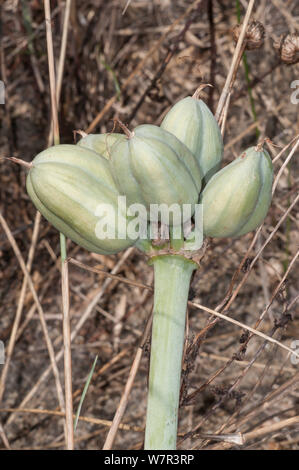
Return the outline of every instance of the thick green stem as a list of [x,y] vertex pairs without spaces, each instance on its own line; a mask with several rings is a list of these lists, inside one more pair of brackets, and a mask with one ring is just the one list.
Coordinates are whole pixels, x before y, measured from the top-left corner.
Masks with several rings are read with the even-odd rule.
[[193,262],[179,255],[162,255],[152,258],[155,276],[154,307],[151,351],[148,400],[145,440],[145,450],[176,450],[177,426],[180,386],[181,368],[184,338],[186,310],[191,276],[193,271],[198,266]]

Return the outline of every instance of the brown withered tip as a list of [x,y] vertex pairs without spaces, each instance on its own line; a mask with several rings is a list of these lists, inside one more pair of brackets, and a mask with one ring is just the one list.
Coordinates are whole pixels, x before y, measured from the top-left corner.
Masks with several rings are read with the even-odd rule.
[[3,159],[11,161],[21,166],[31,169],[33,166],[33,162],[28,162],[21,159],[19,159],[15,157],[2,157]]
[[213,87],[213,85],[209,84],[201,84],[196,90],[192,96],[192,98],[199,99],[197,100],[201,99],[202,94],[202,90],[207,87]]
[[276,41],[274,41],[273,46],[278,52],[281,61],[287,64],[294,64],[299,62],[299,33],[295,33],[293,34],[289,34],[280,36],[280,38]]
[[120,119],[116,118],[112,120],[119,125],[122,130],[123,130],[125,134],[128,139],[132,139],[133,138],[135,134],[134,131],[130,131],[128,128]]
[[[248,50],[252,50],[260,48],[263,44],[265,35],[265,29],[262,23],[258,21],[254,20],[248,24],[245,36],[245,40],[246,46],[244,47]],[[232,32],[234,41],[237,42],[239,38],[243,24],[239,24],[234,27]]]

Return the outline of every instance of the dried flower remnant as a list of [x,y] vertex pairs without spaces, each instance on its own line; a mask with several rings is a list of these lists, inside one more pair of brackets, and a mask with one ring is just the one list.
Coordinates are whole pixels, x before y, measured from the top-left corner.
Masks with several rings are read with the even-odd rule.
[[[244,47],[248,50],[252,50],[260,48],[264,42],[265,33],[265,29],[262,23],[254,20],[248,24],[245,36],[245,40],[246,46]],[[234,27],[232,32],[234,41],[237,42],[239,38],[242,28],[243,24],[239,24]]]
[[282,35],[278,40],[274,42],[273,46],[278,52],[281,61],[287,64],[294,64],[299,62],[299,33],[293,33],[295,34]]

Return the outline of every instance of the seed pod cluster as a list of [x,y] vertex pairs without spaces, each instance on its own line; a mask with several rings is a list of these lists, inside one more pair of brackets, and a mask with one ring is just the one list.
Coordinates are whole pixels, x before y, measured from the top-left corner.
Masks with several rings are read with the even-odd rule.
[[[191,208],[185,215],[183,210],[178,220],[174,215],[168,222],[169,226],[189,222],[198,201],[203,205],[203,231],[205,237],[238,237],[255,229],[265,217],[270,205],[273,174],[272,162],[266,151],[259,147],[247,149],[240,157],[220,170],[223,151],[223,142],[217,122],[206,104],[200,99],[198,90],[194,95],[181,100],[172,107],[165,117],[160,127],[148,124],[140,125],[131,132],[122,125],[125,134],[94,134],[83,137],[77,145],[57,145],[42,152],[34,158],[27,179],[27,191],[37,209],[60,231],[79,245],[91,251],[106,254],[116,253],[135,244],[137,240],[129,238],[127,228],[132,217],[126,208],[138,204],[145,208],[145,228],[151,219],[151,205],[182,208],[187,205]],[[98,208],[106,205],[112,208],[106,220],[108,237],[100,236],[97,230],[99,218]],[[126,196],[126,207],[119,207],[119,196]],[[121,215],[122,223],[114,215]]]

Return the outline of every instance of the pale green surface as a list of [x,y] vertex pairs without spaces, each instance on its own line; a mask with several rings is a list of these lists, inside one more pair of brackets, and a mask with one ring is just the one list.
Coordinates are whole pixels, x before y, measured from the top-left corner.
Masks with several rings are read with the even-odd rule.
[[169,111],[164,118],[161,124],[162,128],[173,134],[187,146],[198,159],[201,146],[203,125],[202,120],[201,110],[197,103],[199,101],[189,96],[177,102]]
[[109,162],[104,158],[94,151],[77,145],[63,144],[57,145],[48,148],[37,155],[32,162],[35,167],[40,163],[44,164],[47,163],[54,163],[69,165],[75,168],[78,168],[89,174],[92,177],[96,177],[106,185],[117,191],[115,183],[110,170]]
[[262,183],[259,194],[258,201],[254,210],[249,218],[247,222],[241,229],[238,233],[237,236],[243,235],[251,231],[256,229],[262,222],[266,216],[268,211],[271,204],[272,193],[273,173],[273,168],[271,159],[267,151],[262,151],[263,154],[260,159],[260,169],[262,177]]
[[135,130],[135,134],[140,137],[142,136],[150,139],[153,138],[161,141],[166,143],[174,150],[181,161],[183,161],[195,183],[197,188],[198,194],[201,189],[201,172],[196,158],[186,145],[178,139],[175,135],[160,127],[154,125],[146,124],[138,126]]
[[272,162],[268,154],[264,151],[256,151],[253,146],[240,156],[213,176],[205,188],[201,195],[200,201],[203,205],[204,235],[212,237],[235,237],[240,236],[256,228],[263,220],[269,208],[271,201],[271,191],[273,176]]
[[176,449],[178,407],[179,402],[181,367],[184,339],[186,311],[190,281],[193,270],[197,267],[194,263],[180,256],[171,255],[167,256],[159,256],[152,259],[155,272],[155,282],[154,305],[151,350],[149,386],[145,440],[145,450],[172,450]]
[[115,133],[108,133],[104,134],[90,134],[82,138],[76,145],[83,147],[88,148],[98,153],[109,160],[111,152],[111,148],[115,142],[121,139],[127,139],[123,134]]
[[146,207],[147,205],[143,197],[141,189],[131,167],[131,158],[129,142],[127,139],[124,141],[120,141],[115,144],[112,149],[110,162],[111,172],[120,193],[126,195],[127,201],[127,206],[134,204],[141,204]]
[[218,171],[221,165],[223,150],[223,142],[219,126],[218,125],[214,116],[206,104],[201,99],[197,102],[201,109],[203,128],[203,136],[199,156],[199,162],[204,178],[206,184],[212,176]]
[[134,131],[134,135],[126,141],[119,141],[111,148],[111,158],[110,162],[112,173],[119,191],[127,196],[127,202],[128,206],[134,203],[143,204],[149,212],[150,204],[165,204],[169,207],[173,204],[189,204],[193,205],[198,202],[198,191],[197,186],[187,167],[170,145],[163,140],[152,137],[144,137],[144,125],[141,134],[143,135],[139,136],[138,128]]
[[186,145],[195,156],[199,165],[202,177],[206,184],[211,177],[220,167],[223,151],[223,145],[222,138],[219,127],[213,115],[207,106],[203,101],[189,96],[181,100],[174,105],[166,115],[161,124],[161,127],[173,134]]
[[[82,237],[79,233],[75,231],[61,219],[49,211],[41,202],[37,197],[31,182],[30,172],[26,181],[27,191],[29,195],[37,210],[58,230],[63,234],[81,246],[89,251],[97,253],[102,253],[97,246],[94,245]],[[113,254],[108,251],[102,254]]]
[[131,165],[136,178],[140,185],[142,194],[148,205],[154,203],[158,204],[163,203],[170,205],[176,203],[180,205],[185,204],[193,204],[197,202],[198,194],[196,186],[185,165],[179,159],[174,151],[165,143],[161,141],[147,138],[141,138],[137,136],[130,140],[131,160]]
[[[91,251],[106,254],[116,253],[134,244],[134,240],[125,239],[126,233],[120,232],[117,224],[115,231],[116,235],[115,239],[99,239],[96,235],[96,226],[100,219],[98,215],[95,215],[97,207],[101,204],[111,204],[115,209],[117,215],[117,198],[119,194],[116,187],[110,171],[108,161],[93,151],[73,145],[61,145],[48,149],[37,156],[33,161],[33,166],[30,170],[27,179],[27,190],[37,209],[61,232],[70,238],[79,245]],[[114,227],[115,219],[110,212],[109,225]],[[118,239],[120,235],[124,239]]]

